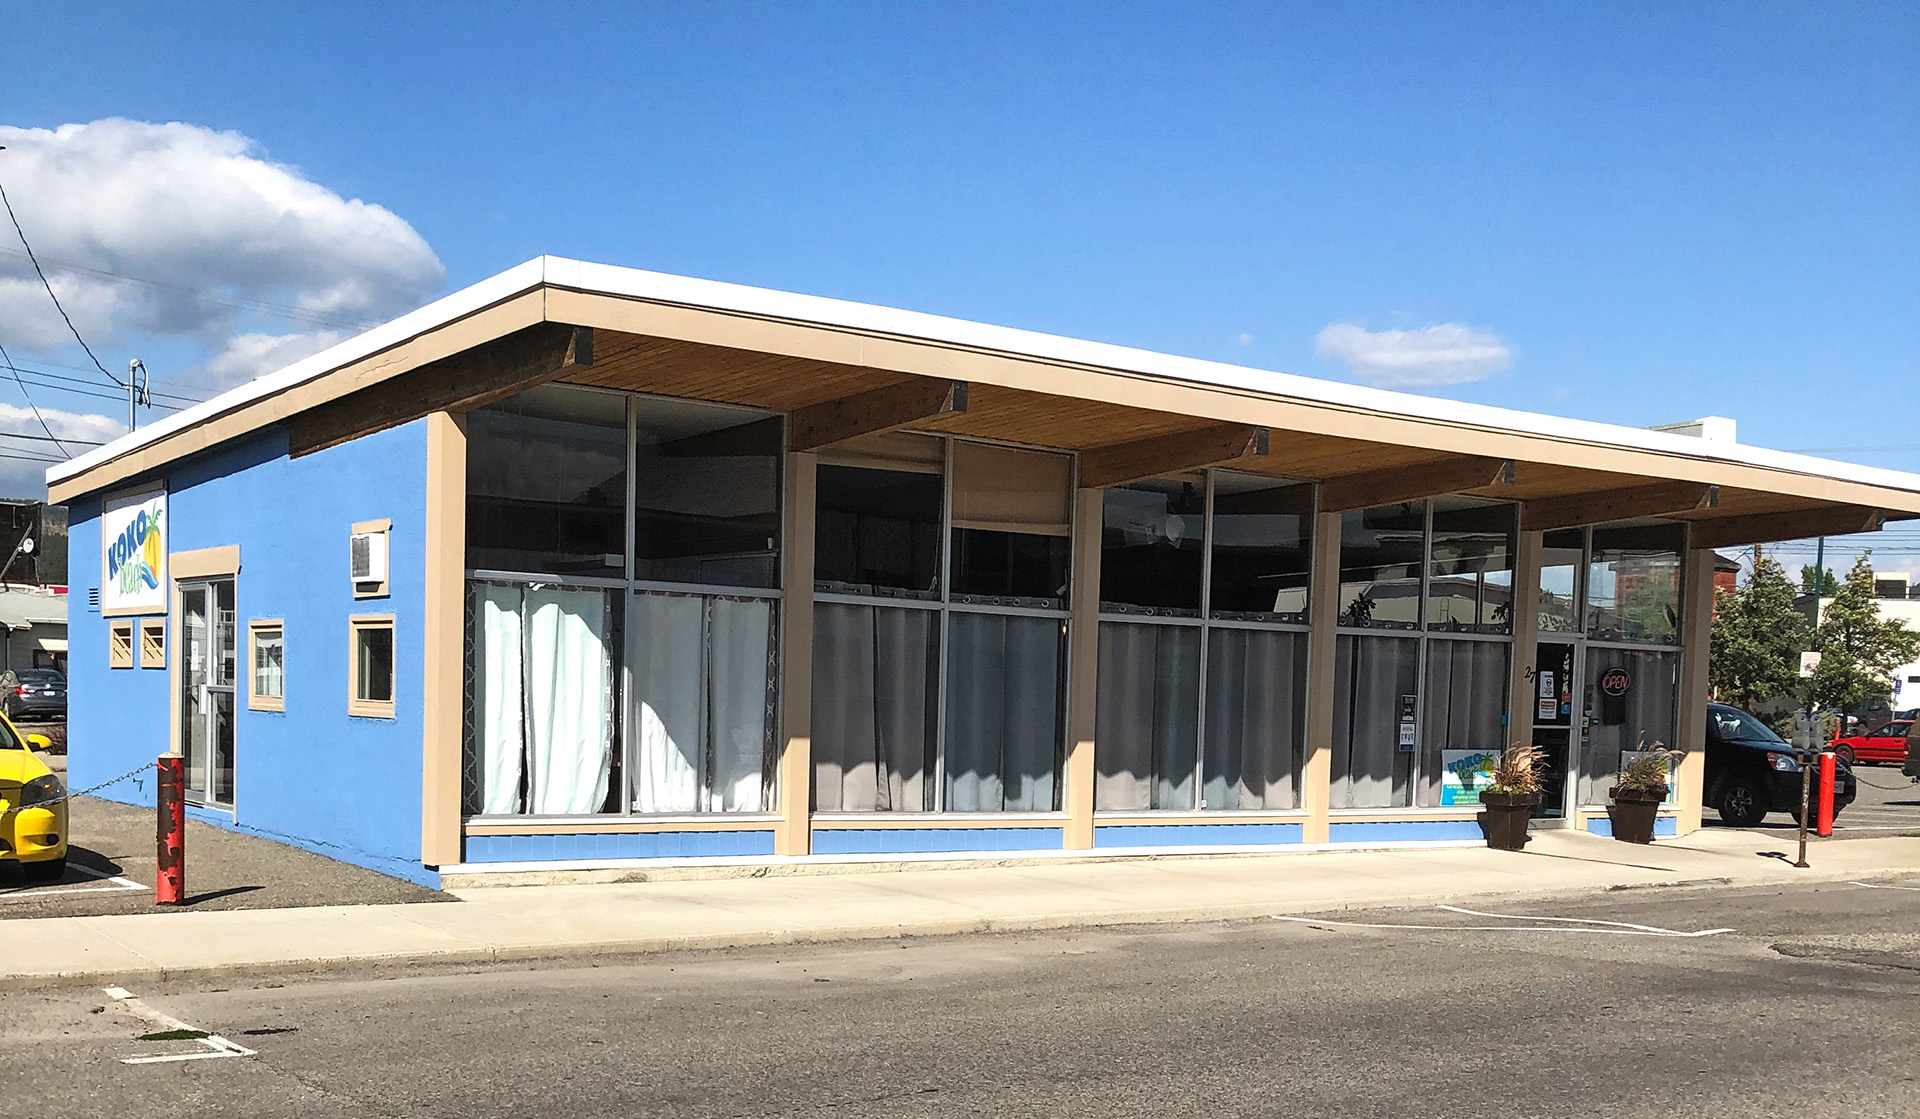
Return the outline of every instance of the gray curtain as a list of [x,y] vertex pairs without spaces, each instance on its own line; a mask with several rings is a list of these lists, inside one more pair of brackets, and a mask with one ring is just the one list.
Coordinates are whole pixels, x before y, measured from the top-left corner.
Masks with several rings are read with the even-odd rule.
[[929,771],[935,738],[938,615],[936,611],[819,602],[814,610],[812,751],[815,767],[814,806],[817,811],[923,811],[931,809]]
[[1290,809],[1297,807],[1306,699],[1306,637],[1305,633],[1214,628],[1208,636],[1203,807],[1210,810]]
[[1331,803],[1335,808],[1372,808],[1410,805],[1413,752],[1399,750],[1401,696],[1418,696],[1418,639],[1362,636],[1342,634],[1337,641],[1333,765]]
[[634,631],[631,723],[634,739],[629,780],[634,812],[680,813],[764,810],[773,713],[769,663],[773,638],[773,605],[770,601],[643,593],[633,596],[631,622]]
[[1102,810],[1193,809],[1197,745],[1201,630],[1196,626],[1103,622],[1099,626],[1099,660],[1096,726],[1096,807]]
[[954,812],[1047,811],[1058,809],[1057,766],[1062,736],[1061,717],[1062,622],[1056,618],[1004,616],[955,611],[949,615],[947,680],[945,808]]
[[[1579,784],[1581,803],[1589,805],[1605,804],[1620,767],[1620,753],[1657,742],[1672,748],[1675,744],[1680,653],[1619,649],[1589,643],[1584,672],[1585,705],[1592,709],[1592,724],[1580,761]],[[1603,673],[1614,667],[1626,669],[1631,683],[1622,705],[1623,722],[1607,722],[1608,710],[1596,683]],[[1576,716],[1580,715],[1580,689],[1576,689]]]
[[1428,672],[1422,710],[1421,772],[1417,803],[1427,807],[1441,804],[1440,777],[1444,750],[1503,750],[1506,744],[1505,716],[1509,681],[1510,646],[1506,643],[1428,639]]

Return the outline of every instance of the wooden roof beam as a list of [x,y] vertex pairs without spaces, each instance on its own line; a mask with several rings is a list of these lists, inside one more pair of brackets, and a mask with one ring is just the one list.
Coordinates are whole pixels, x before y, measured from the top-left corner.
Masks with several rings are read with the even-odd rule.
[[294,417],[289,431],[290,457],[300,457],[442,411],[466,413],[557,378],[575,368],[593,365],[593,329],[558,323],[539,323],[317,406]]
[[904,382],[796,409],[791,415],[791,450],[811,451],[861,436],[887,432],[944,414],[967,411],[968,382],[918,377]]
[[1714,508],[1718,505],[1718,487],[1701,483],[1665,482],[1646,485],[1572,494],[1525,502],[1522,512],[1522,527],[1528,531],[1546,531],[1641,517],[1659,517]]
[[1269,432],[1266,427],[1238,424],[1222,424],[1080,451],[1079,485],[1083,488],[1103,488],[1268,454]]
[[1692,522],[1691,548],[1708,549],[1832,535],[1843,535],[1879,531],[1886,518],[1881,510],[1855,506],[1834,507],[1696,520]]
[[1357,510],[1479,489],[1513,481],[1515,467],[1512,460],[1478,456],[1463,456],[1458,458],[1422,463],[1324,479],[1320,486],[1319,509],[1324,513]]

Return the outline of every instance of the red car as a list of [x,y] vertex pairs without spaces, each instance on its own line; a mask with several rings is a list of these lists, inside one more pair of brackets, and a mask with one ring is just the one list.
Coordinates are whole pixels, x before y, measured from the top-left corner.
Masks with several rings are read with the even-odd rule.
[[1865,734],[1837,738],[1828,747],[1850,766],[1859,763],[1880,763],[1903,764],[1908,758],[1908,736],[1913,724],[1912,720],[1902,720],[1889,723]]

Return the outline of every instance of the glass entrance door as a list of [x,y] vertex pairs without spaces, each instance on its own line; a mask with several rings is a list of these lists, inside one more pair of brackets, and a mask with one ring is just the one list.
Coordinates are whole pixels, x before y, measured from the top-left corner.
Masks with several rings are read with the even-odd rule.
[[1535,744],[1544,749],[1542,801],[1534,813],[1542,818],[1565,818],[1571,814],[1570,800],[1578,783],[1569,780],[1573,765],[1580,756],[1580,723],[1575,710],[1581,648],[1576,642],[1540,640],[1537,646],[1536,667],[1527,702],[1532,705]]
[[186,762],[187,797],[192,802],[230,808],[233,804],[235,759],[234,726],[236,658],[234,584],[231,578],[180,583],[182,632],[178,645],[180,661],[180,747]]

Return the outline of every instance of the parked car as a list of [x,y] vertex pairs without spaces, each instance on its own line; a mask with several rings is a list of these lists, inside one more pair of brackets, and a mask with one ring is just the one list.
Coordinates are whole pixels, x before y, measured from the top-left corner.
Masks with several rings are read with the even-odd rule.
[[1909,732],[1907,747],[1907,759],[1903,768],[1903,774],[1911,778],[1920,779],[1920,720],[1916,720]]
[[45,748],[46,740],[42,735],[24,736],[8,721],[0,717],[0,866],[15,863],[27,878],[49,881],[61,878],[66,870],[68,826],[67,792],[59,779],[33,751]]
[[1913,720],[1893,721],[1863,734],[1837,738],[1828,746],[1850,766],[1862,763],[1904,763],[1908,757],[1908,737],[1913,725]]
[[[1705,773],[1705,806],[1715,809],[1725,823],[1746,828],[1761,823],[1769,812],[1786,812],[1798,818],[1802,780],[1797,750],[1752,714],[1723,704],[1709,704]],[[1851,767],[1842,759],[1836,766],[1835,815],[1856,798],[1856,784]]]
[[67,706],[67,683],[64,675],[53,669],[10,669],[0,673],[0,713],[8,717],[65,719]]

